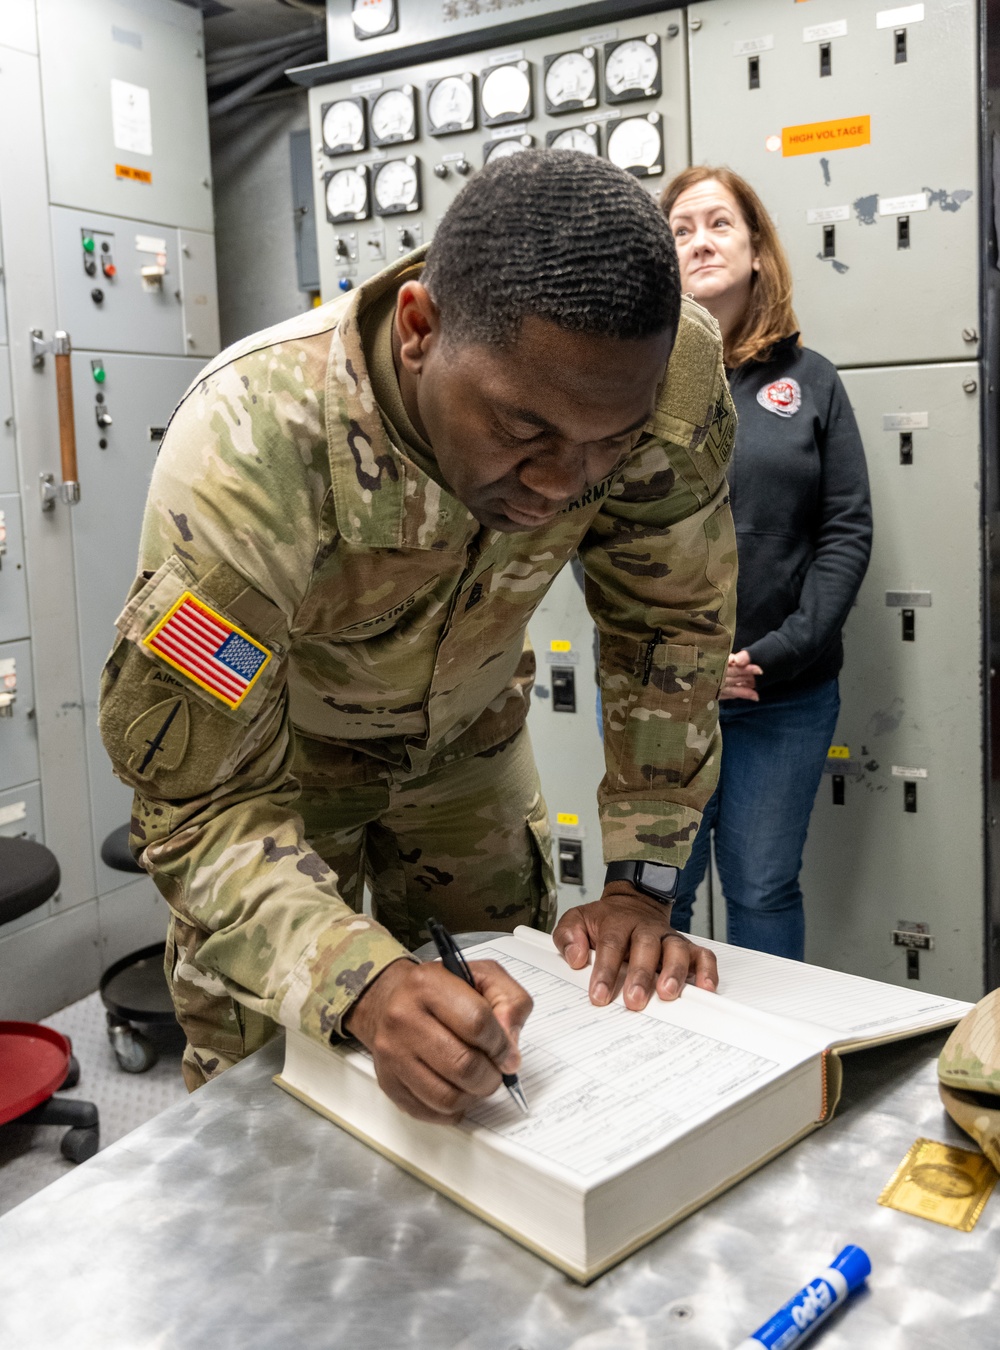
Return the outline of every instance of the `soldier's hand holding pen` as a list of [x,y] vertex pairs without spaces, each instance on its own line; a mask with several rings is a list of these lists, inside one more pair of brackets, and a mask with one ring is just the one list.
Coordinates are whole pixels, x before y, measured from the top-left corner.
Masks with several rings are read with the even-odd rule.
[[501,1086],[501,1073],[516,1073],[520,1060],[517,1038],[532,1009],[532,998],[495,961],[469,961],[477,988],[468,987],[436,962],[420,964],[401,959],[388,966],[362,993],[343,1026],[372,1053],[379,1084],[396,1105],[415,1118],[436,1123],[452,1123],[461,1119],[466,1111]]

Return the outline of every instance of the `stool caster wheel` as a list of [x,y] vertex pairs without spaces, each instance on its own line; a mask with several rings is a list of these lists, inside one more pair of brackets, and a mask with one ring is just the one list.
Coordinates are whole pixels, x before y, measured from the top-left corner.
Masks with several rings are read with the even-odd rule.
[[148,1071],[158,1061],[158,1052],[149,1039],[126,1022],[114,1018],[108,1014],[108,1036],[118,1064],[123,1072],[138,1074]]
[[66,1077],[58,1090],[60,1091],[73,1088],[79,1083],[81,1072],[80,1065],[75,1055],[71,1055],[68,1064]]
[[99,1144],[99,1129],[95,1127],[89,1128],[76,1127],[68,1130],[61,1140],[60,1148],[64,1157],[75,1163],[80,1163],[94,1156],[98,1150]]

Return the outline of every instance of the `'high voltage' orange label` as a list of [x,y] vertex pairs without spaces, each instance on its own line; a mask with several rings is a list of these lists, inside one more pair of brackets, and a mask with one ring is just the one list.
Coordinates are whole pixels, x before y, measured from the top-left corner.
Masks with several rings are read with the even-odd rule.
[[786,127],[782,129],[782,153],[784,157],[852,148],[869,144],[871,139],[870,115]]

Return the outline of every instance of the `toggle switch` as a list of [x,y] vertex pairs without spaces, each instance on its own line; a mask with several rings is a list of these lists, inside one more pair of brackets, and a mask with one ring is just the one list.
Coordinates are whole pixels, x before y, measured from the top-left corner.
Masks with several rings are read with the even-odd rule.
[[823,233],[822,258],[834,258],[836,253],[835,238],[835,227],[831,224],[823,225]]
[[907,30],[904,28],[894,30],[894,63],[899,64],[907,62]]
[[576,840],[559,838],[558,845],[559,879],[560,883],[569,885],[584,886],[583,868],[582,842]]
[[760,79],[759,56],[753,55],[748,57],[748,89],[755,90],[760,88]]
[[910,221],[909,216],[904,215],[897,217],[897,249],[909,249],[910,245]]
[[552,667],[551,672],[552,681],[553,711],[576,713],[575,670],[571,667]]
[[915,642],[915,610],[911,608],[905,608],[901,610],[902,632],[902,640],[905,642]]
[[900,464],[904,466],[910,466],[913,462],[913,436],[912,432],[906,431],[899,434],[899,454]]
[[821,78],[832,75],[832,46],[830,42],[819,44],[819,74]]
[[909,813],[917,813],[917,783],[914,781],[906,781],[904,784],[904,812]]
[[97,426],[102,429],[109,427],[113,424],[113,419],[106,407],[99,403],[95,407],[95,415]]
[[833,805],[837,806],[841,806],[845,805],[845,776],[841,774],[834,774],[832,777],[832,795]]

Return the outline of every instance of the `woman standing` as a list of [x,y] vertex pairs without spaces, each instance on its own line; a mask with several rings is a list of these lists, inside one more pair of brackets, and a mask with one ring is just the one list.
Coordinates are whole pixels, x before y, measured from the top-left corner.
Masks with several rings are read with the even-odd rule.
[[809,819],[839,712],[838,674],[843,661],[842,628],[865,574],[871,546],[871,509],[863,447],[845,389],[830,361],[801,345],[792,306],[790,270],[773,224],[751,185],[728,169],[699,166],[682,171],[666,188],[660,200],[677,242],[683,288],[719,321],[739,426],[729,477],[739,559],[736,641],[719,698],[723,753],[719,785],[707,808],[673,907],[672,924],[689,932],[695,889],[705,874],[712,833],[727,911],[729,942],[799,960],[804,953],[804,917],[799,875]]

